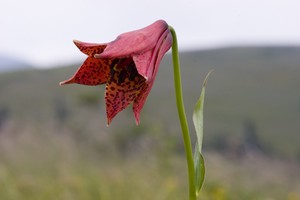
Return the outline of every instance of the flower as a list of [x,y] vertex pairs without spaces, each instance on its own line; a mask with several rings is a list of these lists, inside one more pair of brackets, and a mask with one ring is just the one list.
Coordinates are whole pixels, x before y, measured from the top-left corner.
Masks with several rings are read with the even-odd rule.
[[96,43],[86,43],[75,40],[74,43],[80,50],[88,56],[88,57],[77,71],[74,76],[67,80],[60,83],[60,85],[75,83],[87,85],[95,85],[106,84],[105,93],[107,124],[109,125],[114,117],[121,111],[126,108],[129,104],[133,103],[133,108],[136,124],[140,123],[140,113],[145,103],[146,99],[149,94],[155,80],[162,58],[172,45],[172,36],[167,23],[163,20],[159,20],[144,28],[119,35],[114,41],[107,43],[100,44]]

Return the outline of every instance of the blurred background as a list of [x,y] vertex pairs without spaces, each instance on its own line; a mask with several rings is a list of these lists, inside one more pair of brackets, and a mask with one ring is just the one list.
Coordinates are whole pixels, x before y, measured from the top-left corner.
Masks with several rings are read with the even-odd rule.
[[[189,122],[195,104],[201,91],[202,81],[209,70],[214,69],[208,81],[205,106],[204,151],[207,173],[201,199],[214,200],[256,199],[261,200],[300,200],[300,3],[295,0],[227,0],[185,0],[164,1],[154,0],[147,2],[132,0],[124,1],[68,0],[36,1],[1,0],[0,8],[0,199],[7,200],[42,200],[149,199],[186,199],[188,190],[185,156],[175,102],[171,57],[168,53],[163,60],[156,81],[142,112],[140,126],[135,125],[131,106],[116,117],[110,126],[106,127],[104,96],[104,86],[90,87],[75,85],[61,87],[57,84],[73,75],[86,57],[72,43],[73,38],[88,42],[108,42],[113,40],[121,33],[141,28],[159,19],[165,19],[177,32],[181,57],[184,98]],[[190,131],[194,135],[194,127],[190,123]]]

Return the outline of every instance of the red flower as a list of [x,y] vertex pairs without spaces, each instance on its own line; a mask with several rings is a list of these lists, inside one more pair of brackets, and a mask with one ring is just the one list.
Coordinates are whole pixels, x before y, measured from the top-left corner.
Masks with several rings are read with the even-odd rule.
[[115,116],[133,102],[133,110],[137,125],[139,121],[140,112],[152,87],[161,61],[166,52],[169,50],[172,44],[172,37],[167,22],[160,20],[142,29],[125,33],[120,35],[113,41],[109,43],[99,44],[74,41],[75,45],[84,53],[89,56],[78,70],[73,77],[60,83],[61,85],[73,83],[88,85],[95,85],[106,84],[105,98],[106,102],[107,123],[109,124]]

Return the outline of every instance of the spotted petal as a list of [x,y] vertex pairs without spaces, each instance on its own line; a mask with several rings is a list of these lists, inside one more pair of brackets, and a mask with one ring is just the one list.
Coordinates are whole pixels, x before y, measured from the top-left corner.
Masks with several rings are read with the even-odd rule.
[[119,61],[116,65],[112,67],[111,71],[111,75],[110,79],[106,85],[105,99],[106,101],[107,123],[109,125],[114,117],[121,111],[126,108],[129,104],[133,102],[135,98],[139,95],[141,89],[145,83],[145,79],[140,75],[137,72],[133,62],[132,58],[127,58]]
[[93,57],[97,53],[101,53],[105,49],[106,45],[103,45],[91,43],[86,43],[78,41],[74,41],[75,45],[84,53],[88,55],[88,57],[77,71],[74,76],[67,80],[60,83],[60,85],[75,83],[87,85],[97,85],[102,84],[107,82],[109,78],[111,59],[97,59]]
[[108,45],[106,44],[92,43],[82,42],[77,40],[73,40],[74,44],[78,47],[80,51],[89,56],[94,56],[96,54],[102,53],[106,47]]

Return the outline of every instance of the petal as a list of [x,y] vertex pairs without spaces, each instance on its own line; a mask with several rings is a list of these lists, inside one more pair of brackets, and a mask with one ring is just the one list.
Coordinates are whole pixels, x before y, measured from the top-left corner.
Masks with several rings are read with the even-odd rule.
[[154,50],[153,48],[151,52],[151,50],[145,52],[141,54],[135,55],[134,54],[133,59],[137,68],[138,73],[143,76],[146,80],[148,80],[150,73],[149,75],[149,71],[150,67],[149,68],[151,61],[152,56],[153,58],[153,50]]
[[144,84],[144,85],[141,91],[142,91],[139,95],[135,100],[133,104],[133,110],[135,118],[136,124],[139,125],[140,121],[140,113],[143,107],[150,92],[153,84],[149,85],[148,84]]
[[84,62],[82,65],[77,71],[74,76],[67,80],[60,83],[60,85],[75,83],[87,85],[97,85],[102,84],[107,82],[109,78],[110,69],[110,65],[113,61],[109,59],[98,59],[94,58],[94,54],[103,52],[104,48],[105,50],[106,45],[97,44],[93,43],[87,43],[74,40],[74,43],[81,51],[89,56]]
[[106,44],[89,43],[83,42],[77,40],[73,40],[74,44],[78,47],[80,51],[89,56],[94,56],[96,54],[102,53],[105,48],[106,48]]
[[[114,67],[111,71],[111,76],[106,86],[105,98],[106,102],[107,124],[109,125],[114,117],[121,111],[126,108],[129,104],[133,102],[134,100],[139,94],[142,88],[145,83],[145,79],[137,73],[136,69],[133,62],[132,58],[126,58],[127,62],[125,62],[127,65],[123,67],[124,62],[118,62],[120,66]],[[130,62],[127,61],[130,60]]]
[[88,57],[74,75],[74,76],[67,80],[60,83],[60,85],[75,83],[79,84],[88,85],[98,85],[106,83],[108,81],[110,74],[110,64],[113,62],[109,59],[97,59],[93,57]]
[[162,34],[168,29],[168,25],[164,20],[159,20],[144,28],[122,34],[116,38],[117,39],[108,44],[104,51],[100,54],[96,54],[96,57],[104,58],[121,57],[126,57],[144,52],[154,48]]
[[[137,68],[139,71],[139,69],[144,70],[145,68],[148,70],[143,71],[144,73],[148,74],[148,79],[142,91],[139,95],[135,100],[133,105],[133,109],[137,125],[139,122],[140,113],[151,90],[154,83],[159,66],[162,59],[165,54],[170,48],[172,44],[172,36],[170,32],[167,32],[164,37],[159,40],[158,45],[154,51],[150,65],[150,67],[148,67],[141,65],[142,63],[137,62],[139,63],[134,62],[137,64]],[[140,71],[137,72],[139,72],[140,75]]]
[[139,73],[140,74],[149,81],[150,81],[154,78],[155,78],[157,72],[161,61],[166,52],[169,50],[172,45],[172,36],[169,30],[166,30],[161,36],[158,41],[156,46],[155,47],[152,51],[148,51],[141,54],[135,55],[133,57],[135,64]]

